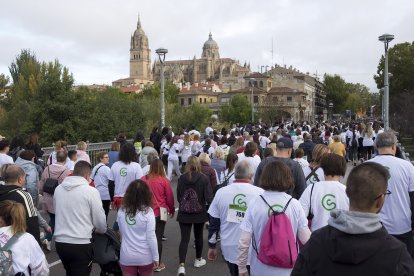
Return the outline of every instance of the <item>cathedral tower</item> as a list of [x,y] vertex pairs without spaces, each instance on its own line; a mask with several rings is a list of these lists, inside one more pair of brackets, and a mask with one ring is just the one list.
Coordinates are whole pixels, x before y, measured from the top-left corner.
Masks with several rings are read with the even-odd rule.
[[146,83],[150,80],[152,80],[151,69],[150,71],[151,60],[150,51],[147,37],[141,26],[140,18],[138,18],[137,28],[134,33],[131,37],[130,54],[130,78],[138,80],[136,82]]

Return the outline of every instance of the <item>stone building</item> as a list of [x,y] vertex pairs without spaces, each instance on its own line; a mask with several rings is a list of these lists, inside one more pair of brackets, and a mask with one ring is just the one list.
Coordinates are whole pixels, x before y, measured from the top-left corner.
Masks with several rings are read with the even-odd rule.
[[[250,66],[245,63],[242,67],[238,61],[228,58],[220,58],[219,46],[210,33],[208,40],[203,44],[201,58],[197,59],[195,55],[192,60],[166,60],[164,70],[165,78],[177,83],[184,82],[199,83],[205,81],[219,81],[223,84],[223,89],[228,90],[241,88],[243,84],[242,78],[250,72]],[[160,63],[156,61],[153,67],[153,72],[154,80],[160,80]]]
[[218,82],[213,83],[211,82],[206,82],[190,84],[189,82],[180,88],[180,92],[178,96],[178,102],[181,106],[186,107],[190,106],[195,103],[205,106],[211,109],[215,113],[217,113],[219,108],[218,97],[222,92],[222,84]]
[[148,84],[152,84],[153,80],[151,68],[151,51],[149,45],[148,38],[143,29],[141,25],[140,18],[138,18],[137,27],[130,39],[130,74],[129,78],[120,79],[113,82],[113,86],[120,87],[135,85],[140,85],[142,87]]

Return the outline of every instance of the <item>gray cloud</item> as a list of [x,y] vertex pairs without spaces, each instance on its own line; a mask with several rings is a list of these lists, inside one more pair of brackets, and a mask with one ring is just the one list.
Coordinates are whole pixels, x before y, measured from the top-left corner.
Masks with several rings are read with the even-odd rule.
[[32,49],[40,59],[49,61],[57,58],[73,72],[77,83],[109,83],[113,80],[128,76],[129,40],[136,26],[137,18],[140,12],[143,27],[149,38],[150,48],[154,50],[162,46],[169,49],[168,59],[186,59],[195,56],[200,57],[203,44],[211,30],[214,38],[219,44],[221,56],[249,62],[254,70],[263,65],[272,65],[271,49],[272,37],[274,44],[273,63],[291,65],[304,72],[340,74],[348,81],[362,83],[376,91],[373,79],[379,59],[383,53],[383,47],[377,39],[382,33],[389,32],[396,36],[392,44],[413,41],[414,11],[414,2],[409,0],[360,1],[356,0],[340,1],[321,0],[311,1],[301,0],[255,1],[219,0],[203,1],[180,0],[124,1],[97,0],[83,1],[32,1],[26,0],[2,2],[2,15],[0,19],[0,72],[9,73],[7,68],[21,49]]

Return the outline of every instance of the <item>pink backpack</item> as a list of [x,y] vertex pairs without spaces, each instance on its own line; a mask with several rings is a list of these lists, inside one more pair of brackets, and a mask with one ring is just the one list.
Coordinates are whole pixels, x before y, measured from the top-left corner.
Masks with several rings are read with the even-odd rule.
[[255,240],[253,233],[253,247],[257,254],[257,258],[263,263],[270,266],[286,268],[293,268],[295,264],[298,255],[298,251],[295,238],[289,217],[285,213],[285,212],[292,198],[286,204],[282,212],[276,212],[266,201],[263,196],[260,196],[263,200],[270,208],[272,212],[261,235],[259,252]]

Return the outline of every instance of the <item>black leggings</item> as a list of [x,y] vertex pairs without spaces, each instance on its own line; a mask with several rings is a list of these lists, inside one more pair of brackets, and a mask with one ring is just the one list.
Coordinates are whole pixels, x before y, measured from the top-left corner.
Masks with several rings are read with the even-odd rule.
[[107,218],[109,213],[110,207],[110,202],[112,201],[108,200],[102,200],[103,209],[104,209],[106,217]]
[[156,217],[156,227],[155,231],[158,245],[159,261],[160,262],[161,262],[162,250],[162,236],[163,236],[166,223],[165,221],[160,220],[160,217]]
[[195,224],[187,223],[183,223],[179,222],[179,224],[181,232],[181,241],[179,247],[179,263],[185,263],[186,256],[189,242],[191,233],[191,229],[194,224],[194,233],[195,241],[196,253],[196,257],[197,259],[201,258],[202,254],[203,244],[203,228],[205,223],[193,223]]

